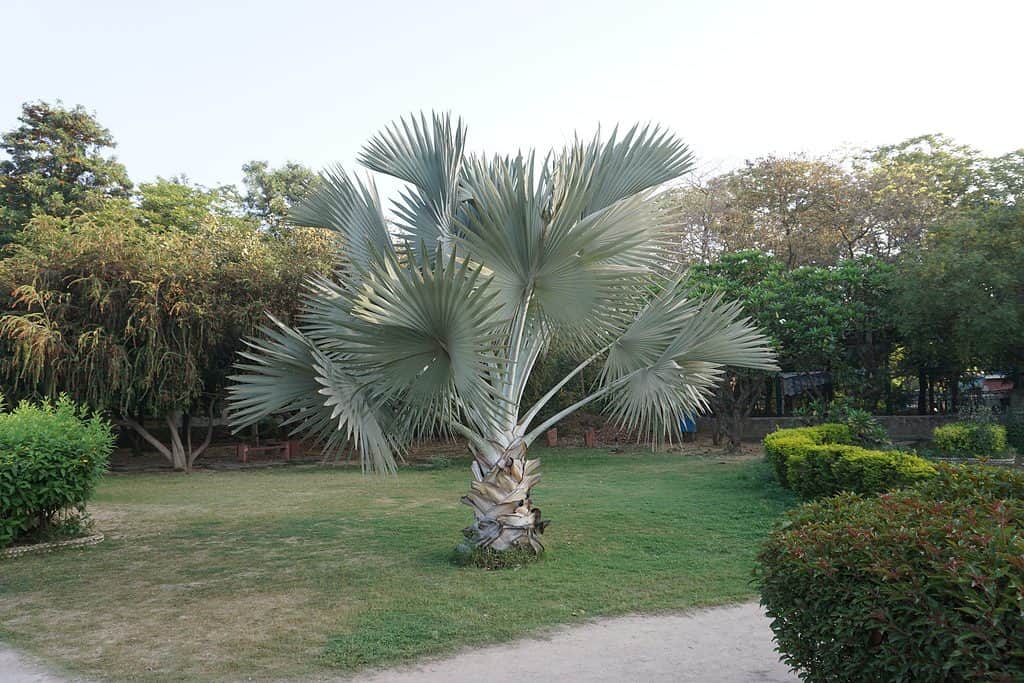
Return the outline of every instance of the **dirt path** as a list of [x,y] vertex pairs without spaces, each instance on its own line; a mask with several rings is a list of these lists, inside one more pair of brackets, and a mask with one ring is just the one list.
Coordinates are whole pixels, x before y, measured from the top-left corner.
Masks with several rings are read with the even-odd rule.
[[4,683],[69,683],[75,679],[63,678],[47,671],[42,665],[27,656],[23,655],[12,650],[0,643],[0,680]]
[[[594,682],[613,682],[791,683],[799,680],[782,665],[773,649],[769,624],[756,603],[743,604],[662,616],[631,616],[599,621],[581,626],[554,629],[542,637],[524,639],[507,646],[494,646],[463,652],[450,658],[424,661],[410,666],[360,674],[353,677],[328,679],[338,683],[519,683],[523,681]],[[0,645],[0,680],[4,683],[67,683],[71,681],[48,672],[36,662]]]
[[604,620],[581,626],[554,630],[542,638],[525,639],[511,645],[464,652],[451,658],[337,680],[358,683],[519,683],[524,681],[591,682],[616,682],[791,683],[799,680],[778,659],[767,620],[756,602],[665,616],[633,616]]

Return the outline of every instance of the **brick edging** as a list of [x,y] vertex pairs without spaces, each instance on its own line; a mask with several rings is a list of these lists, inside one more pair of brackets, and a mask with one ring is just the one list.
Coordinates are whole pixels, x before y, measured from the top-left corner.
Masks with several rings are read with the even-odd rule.
[[105,537],[102,533],[99,533],[88,536],[62,541],[34,544],[32,545],[11,547],[6,549],[0,550],[0,559],[12,558],[27,554],[47,552],[63,548],[74,547],[83,547],[95,545],[103,541]]

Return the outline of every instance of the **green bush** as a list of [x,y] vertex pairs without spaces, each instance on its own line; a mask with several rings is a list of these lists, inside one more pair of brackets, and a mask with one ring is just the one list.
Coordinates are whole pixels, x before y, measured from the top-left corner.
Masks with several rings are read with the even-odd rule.
[[10,413],[0,412],[0,548],[30,534],[45,533],[57,514],[76,508],[83,509],[106,467],[114,442],[109,424],[97,415],[89,415],[63,395],[57,402],[35,405],[23,402]]
[[806,504],[790,514],[788,525],[774,532],[760,552],[756,575],[782,658],[807,681],[1024,681],[1024,475],[1001,468],[939,465],[937,476],[910,488],[868,499],[850,493]]
[[766,456],[781,484],[788,487],[787,465],[790,457],[804,452],[808,446],[824,444],[853,444],[853,433],[847,425],[826,423],[814,426],[791,429],[781,429],[767,435],[763,440]]
[[880,493],[917,482],[934,475],[934,468],[929,462],[913,454],[896,451],[874,451],[855,446],[835,444],[828,444],[814,447],[791,459],[788,468],[791,487],[802,499],[814,499],[846,491],[868,495]]
[[1007,432],[1005,427],[994,423],[956,422],[935,428],[933,432],[933,442],[937,450],[945,455],[953,457],[968,457],[987,458],[1003,454],[1007,447]]
[[847,409],[839,418],[839,422],[848,426],[851,430],[855,444],[868,448],[887,447],[892,445],[887,431],[871,413],[858,409]]
[[913,454],[896,451],[875,451],[851,444],[856,435],[848,425],[836,424],[824,424],[811,427],[779,430],[765,437],[764,444],[766,455],[782,485],[792,489],[802,498],[811,499],[846,491],[864,494],[873,494],[914,483],[931,476],[935,470],[927,461]]

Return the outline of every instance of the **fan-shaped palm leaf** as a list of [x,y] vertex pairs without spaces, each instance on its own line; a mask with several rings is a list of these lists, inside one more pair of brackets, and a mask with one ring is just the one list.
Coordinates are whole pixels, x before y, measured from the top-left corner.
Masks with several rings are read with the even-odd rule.
[[337,323],[344,329],[335,335],[338,344],[344,348],[351,372],[373,384],[377,393],[401,403],[403,419],[414,425],[419,433],[445,427],[456,421],[463,405],[470,405],[479,411],[507,409],[495,400],[491,382],[492,374],[504,359],[496,354],[501,325],[493,295],[480,275],[482,269],[461,258],[453,250],[447,259],[440,256],[418,265],[400,262],[394,254],[383,255],[352,289],[351,319]]
[[321,173],[322,183],[317,192],[295,206],[291,212],[291,219],[296,225],[331,229],[338,235],[342,254],[350,261],[365,267],[371,259],[373,254],[391,250],[391,238],[376,189],[372,181],[365,185],[357,178],[352,178],[339,166],[334,166]]
[[703,301],[690,300],[677,281],[667,288],[641,311],[637,318],[611,346],[601,382],[610,392],[609,413],[622,427],[636,432],[640,438],[660,439],[678,436],[680,416],[692,417],[706,409],[712,391],[726,366],[765,370],[778,370],[769,341],[743,318],[741,308],[736,304],[723,304],[719,295]]
[[372,170],[386,174],[411,184],[412,188],[403,192],[395,207],[399,219],[398,228],[414,247],[423,242],[431,253],[439,241],[447,237],[459,198],[459,180],[465,144],[465,128],[460,120],[453,124],[449,116],[433,113],[429,121],[422,112],[419,117],[411,116],[400,120],[379,133],[364,147],[359,161]]
[[261,327],[261,338],[247,342],[250,350],[240,353],[246,361],[235,366],[244,373],[230,377],[235,382],[228,391],[232,407],[231,424],[237,430],[275,414],[285,413],[290,415],[283,424],[292,427],[294,433],[302,433],[324,442],[327,449],[336,450],[352,442],[360,456],[364,469],[386,472],[395,470],[395,456],[400,447],[400,438],[389,410],[382,401],[374,399],[358,379],[348,374],[327,354],[320,351],[309,338],[272,318],[275,327]]

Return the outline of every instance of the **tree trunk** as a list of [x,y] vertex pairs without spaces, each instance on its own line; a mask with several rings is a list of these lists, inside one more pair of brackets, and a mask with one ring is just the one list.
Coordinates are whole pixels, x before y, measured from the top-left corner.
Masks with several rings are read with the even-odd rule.
[[[183,420],[183,411],[176,409],[170,411],[164,418],[170,434],[170,446],[163,444],[139,422],[127,416],[123,417],[122,421],[164,456],[176,471],[191,472],[193,463],[209,446],[212,440],[214,407],[212,401],[209,407],[208,428],[204,440],[197,448],[193,448],[191,436],[191,420],[187,416]],[[181,432],[183,427],[186,431],[186,435],[183,441]]]
[[[140,434],[134,429],[130,432],[131,436],[132,457],[140,457],[142,454],[142,449],[144,440]],[[139,424],[144,424],[145,418],[144,414],[140,411],[133,419]]]
[[474,461],[471,468],[474,476],[470,493],[462,498],[461,502],[473,508],[476,522],[462,531],[475,548],[503,551],[519,548],[530,548],[536,553],[542,552],[543,546],[539,539],[549,521],[541,519],[541,510],[533,506],[530,496],[531,489],[540,479],[538,472],[540,461],[527,459],[525,446],[521,443],[506,450],[495,465],[485,472],[479,459]]
[[169,429],[171,442],[170,455],[170,459],[172,466],[175,471],[188,471],[188,459],[185,451],[185,447],[182,441],[180,432],[182,421],[182,411],[178,410],[172,410],[169,414],[165,416],[165,421]]
[[918,380],[919,384],[918,393],[918,406],[917,410],[918,414],[923,415],[927,414],[927,398],[928,376],[924,368],[923,367],[918,370]]

